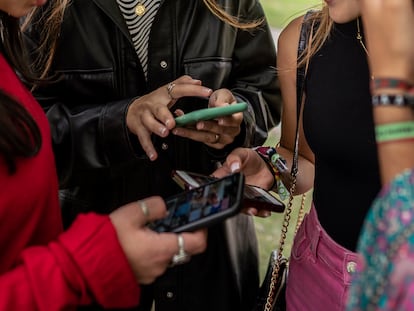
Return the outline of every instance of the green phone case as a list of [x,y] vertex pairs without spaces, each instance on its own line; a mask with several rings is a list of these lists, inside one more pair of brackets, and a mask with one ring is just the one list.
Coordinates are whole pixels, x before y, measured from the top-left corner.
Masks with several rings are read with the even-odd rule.
[[177,127],[195,123],[202,120],[209,120],[224,116],[230,115],[239,112],[245,111],[247,108],[247,103],[243,102],[232,104],[227,106],[221,107],[206,108],[194,111],[175,118],[176,124]]

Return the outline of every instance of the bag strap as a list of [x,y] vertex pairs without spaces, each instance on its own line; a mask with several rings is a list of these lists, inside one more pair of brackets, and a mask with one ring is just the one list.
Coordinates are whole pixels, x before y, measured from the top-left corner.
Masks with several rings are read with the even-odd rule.
[[[296,84],[297,102],[297,119],[294,148],[293,157],[293,161],[291,171],[291,186],[289,190],[289,199],[286,211],[285,211],[283,220],[278,252],[272,271],[271,282],[264,310],[267,311],[271,311],[275,302],[276,292],[277,290],[276,285],[279,275],[281,264],[287,261],[283,256],[283,252],[289,226],[293,203],[294,194],[296,190],[296,178],[298,170],[298,155],[300,126],[299,125],[302,107],[305,79],[309,63],[309,56],[305,65],[306,66],[297,66],[297,80]],[[308,21],[309,16],[315,11],[309,10],[305,15],[302,23],[298,46],[297,58],[298,60],[304,55],[307,45],[312,39],[314,26],[314,22],[310,23]],[[300,214],[303,214],[305,194],[302,198]]]

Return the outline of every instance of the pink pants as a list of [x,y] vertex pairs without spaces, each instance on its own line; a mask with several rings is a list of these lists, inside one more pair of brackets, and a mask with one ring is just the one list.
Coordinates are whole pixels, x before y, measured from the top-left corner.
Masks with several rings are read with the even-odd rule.
[[357,254],[346,249],[332,240],[320,225],[315,208],[312,206],[311,211],[306,216],[295,237],[290,258],[286,297],[288,311],[303,311],[307,310],[324,311],[343,311],[346,304],[347,295],[352,275],[356,269],[356,265],[359,260]]

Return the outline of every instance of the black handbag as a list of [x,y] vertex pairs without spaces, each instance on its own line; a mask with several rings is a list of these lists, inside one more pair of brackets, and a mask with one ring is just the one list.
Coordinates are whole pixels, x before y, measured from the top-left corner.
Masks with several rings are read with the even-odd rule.
[[[308,62],[303,66],[298,66],[297,71],[297,83],[296,87],[297,99],[297,121],[295,142],[291,175],[292,184],[289,190],[290,195],[286,211],[285,210],[281,234],[278,248],[271,251],[267,269],[265,276],[259,290],[254,309],[251,311],[282,311],[286,310],[286,300],[285,295],[288,270],[288,258],[283,255],[284,246],[289,226],[291,215],[294,195],[296,187],[296,177],[298,169],[298,151],[299,129],[300,113],[301,115],[305,76],[308,66]],[[316,26],[314,21],[308,22],[308,17],[314,12],[311,10],[306,13],[301,29],[298,47],[298,60],[303,57],[307,44],[312,38],[313,32]],[[296,227],[296,231],[303,217],[305,203],[305,193],[302,197],[298,220]]]

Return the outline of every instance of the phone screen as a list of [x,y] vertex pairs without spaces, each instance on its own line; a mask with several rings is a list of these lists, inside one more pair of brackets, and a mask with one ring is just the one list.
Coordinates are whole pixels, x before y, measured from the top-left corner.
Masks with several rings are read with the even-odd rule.
[[[243,203],[245,207],[253,207],[257,209],[263,209],[279,213],[283,212],[285,209],[285,204],[281,200],[276,197],[270,192],[262,188],[252,185],[246,184],[244,188]],[[196,173],[179,170],[173,171],[172,177],[179,186],[184,189],[192,189],[194,188],[210,182],[217,179],[215,177],[202,175]]]
[[201,186],[166,199],[168,213],[167,217],[154,223],[151,227],[156,231],[161,232],[174,232],[193,231],[200,228],[209,226],[225,219],[237,213],[241,210],[241,199],[243,194],[244,182],[244,176],[240,173],[227,176],[221,179],[217,179]]

